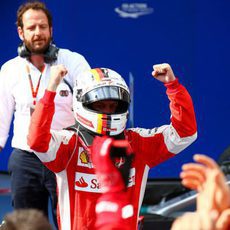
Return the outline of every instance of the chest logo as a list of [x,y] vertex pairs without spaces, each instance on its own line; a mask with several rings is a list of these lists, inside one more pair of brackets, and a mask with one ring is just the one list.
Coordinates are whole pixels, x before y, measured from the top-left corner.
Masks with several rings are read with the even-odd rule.
[[78,158],[77,165],[80,166],[86,167],[89,168],[93,168],[92,165],[92,163],[88,154],[82,147],[80,147],[78,153]]
[[62,97],[67,97],[69,95],[69,91],[67,90],[60,90],[59,95]]
[[85,181],[83,177],[80,177],[79,180],[78,180],[75,182],[77,187],[79,187],[84,188],[88,186],[88,185]]
[[79,157],[82,164],[88,164],[89,162],[89,157],[87,153],[83,150],[80,154],[80,156]]
[[[101,193],[101,188],[98,180],[96,175],[94,174],[90,174],[86,173],[76,172],[75,175],[75,190],[80,191],[82,191],[94,193]],[[135,176],[136,172],[135,168],[131,168],[130,173],[128,180],[128,186],[126,187],[131,187],[135,185]]]

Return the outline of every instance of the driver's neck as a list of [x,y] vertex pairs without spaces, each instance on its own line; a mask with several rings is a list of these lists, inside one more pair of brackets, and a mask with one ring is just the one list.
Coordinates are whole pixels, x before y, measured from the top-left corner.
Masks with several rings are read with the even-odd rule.
[[45,58],[41,55],[31,55],[30,60],[33,65],[42,72],[42,71],[44,68],[44,62],[45,64],[44,59]]

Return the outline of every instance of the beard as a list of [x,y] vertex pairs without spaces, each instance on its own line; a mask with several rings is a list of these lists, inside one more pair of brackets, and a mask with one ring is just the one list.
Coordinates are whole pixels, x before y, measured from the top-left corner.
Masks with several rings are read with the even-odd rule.
[[52,40],[52,39],[50,36],[48,39],[44,40],[45,39],[40,39],[39,41],[39,39],[35,41],[30,41],[24,38],[24,41],[25,45],[29,51],[33,54],[44,54],[48,48]]

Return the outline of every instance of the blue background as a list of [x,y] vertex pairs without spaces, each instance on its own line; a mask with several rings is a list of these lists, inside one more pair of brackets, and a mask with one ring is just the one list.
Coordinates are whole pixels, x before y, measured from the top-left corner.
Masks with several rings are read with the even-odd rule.
[[[151,77],[152,65],[164,62],[170,63],[175,73],[190,92],[194,102],[198,126],[198,140],[187,149],[177,156],[150,170],[149,178],[177,178],[182,164],[192,160],[193,153],[203,153],[211,156],[216,159],[230,143],[229,132],[230,105],[229,88],[230,79],[229,66],[230,16],[229,12],[230,6],[229,0],[175,0],[145,1],[77,0],[68,0],[62,1],[46,0],[45,2],[53,15],[54,33],[54,39],[57,46],[70,49],[83,54],[92,67],[106,67],[116,70],[128,81],[130,72],[134,77],[134,127],[154,127],[169,123],[169,115],[168,100],[165,94],[165,89],[163,85]],[[17,55],[17,47],[20,42],[15,25],[17,8],[23,1],[9,0],[1,2],[1,10],[0,19],[1,23],[0,64]],[[122,18],[113,10],[125,3],[129,4],[136,3],[145,3],[149,8],[153,8],[153,13],[135,18]],[[0,171],[6,171],[8,158],[11,151],[10,144],[11,138],[9,138],[6,147],[0,155]]]

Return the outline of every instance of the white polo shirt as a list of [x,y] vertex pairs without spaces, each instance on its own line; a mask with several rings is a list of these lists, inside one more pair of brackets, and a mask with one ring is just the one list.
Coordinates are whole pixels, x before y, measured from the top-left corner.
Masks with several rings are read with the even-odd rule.
[[[31,114],[31,108],[33,105],[33,97],[32,97],[30,81],[28,75],[28,68],[29,70],[34,90],[35,92],[41,72],[31,63],[24,58],[18,57],[15,58],[8,61],[2,66],[0,74],[0,146],[4,147],[7,140],[12,119],[14,114],[14,122],[12,143],[12,147],[28,151],[30,150],[27,144],[27,137]],[[55,99],[55,113],[51,128],[55,130],[59,130],[63,128],[74,124],[75,122],[72,109],[72,95],[69,87],[65,82],[61,82],[58,87]],[[59,49],[57,61],[56,61],[51,65],[62,64],[67,68],[68,74],[64,77],[72,87],[75,83],[81,72],[91,68],[83,56],[75,52],[72,52],[66,49]],[[36,100],[37,101],[42,97],[49,81],[51,64],[46,64],[42,74]]]

